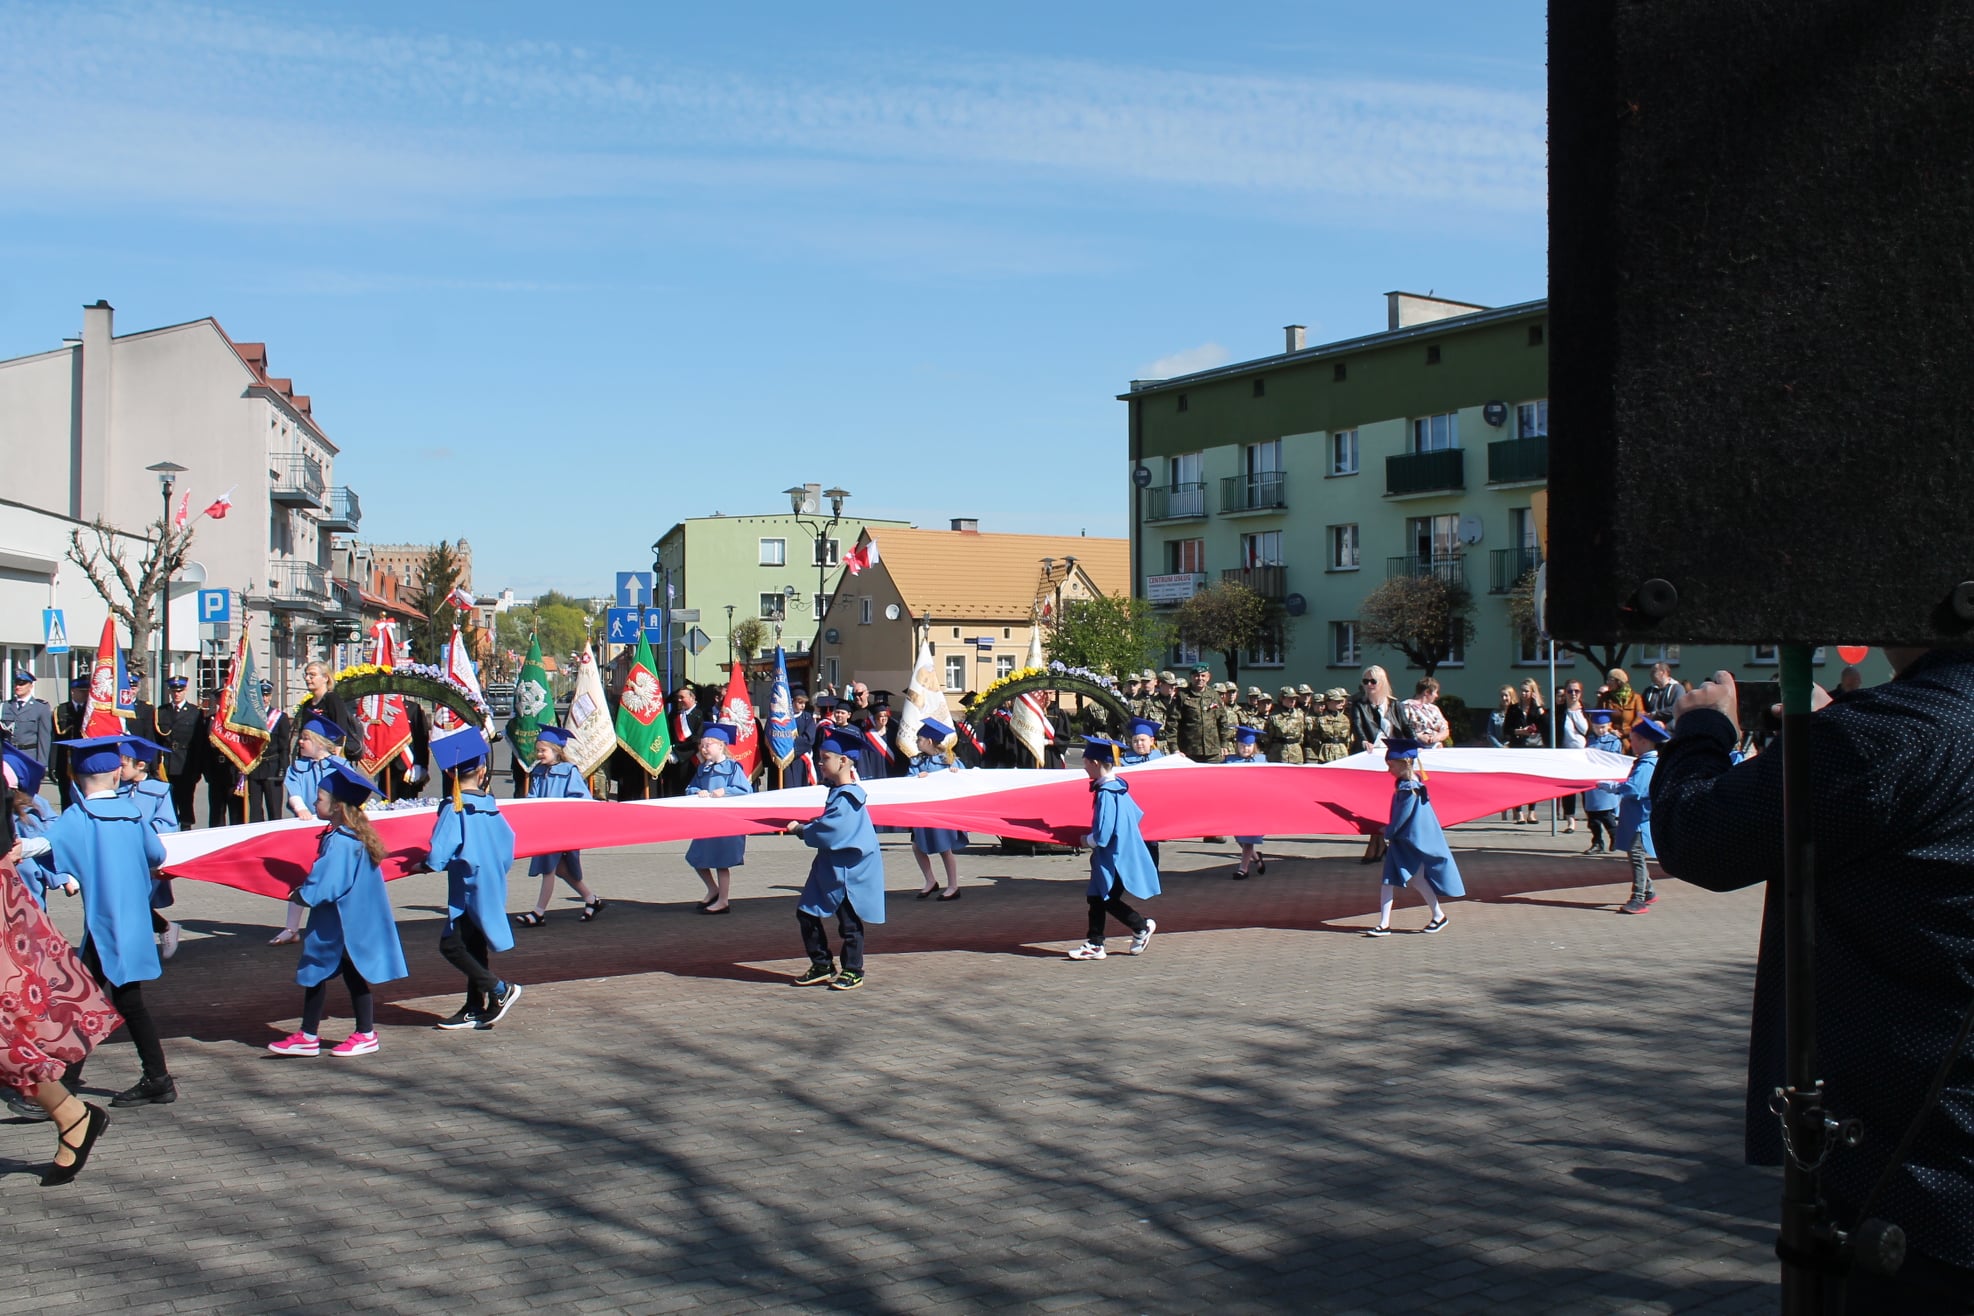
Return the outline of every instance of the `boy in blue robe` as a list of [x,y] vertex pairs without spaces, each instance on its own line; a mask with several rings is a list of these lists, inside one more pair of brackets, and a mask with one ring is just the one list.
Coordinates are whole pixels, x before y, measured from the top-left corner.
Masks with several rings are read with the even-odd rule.
[[[117,792],[127,737],[110,736],[66,741],[75,803],[49,824],[45,837],[53,871],[74,875],[83,893],[85,934],[80,956],[122,1016],[143,1067],[142,1081],[112,1098],[113,1107],[175,1102],[176,1086],[167,1068],[158,1032],[142,998],[141,983],[161,976],[161,963],[152,931],[151,883],[165,856],[158,832],[150,825],[148,808]],[[64,1080],[73,1092],[80,1090],[82,1063],[69,1067]]]
[[[916,898],[921,900],[937,895],[941,902],[961,899],[955,854],[967,846],[969,837],[962,829],[914,827],[910,829],[914,857],[925,885]],[[922,721],[916,736],[917,753],[909,760],[907,776],[918,777],[942,772],[966,770],[958,761],[954,746],[957,739],[955,729],[935,719],[927,718]],[[940,855],[945,875],[944,893],[933,871],[931,856]]]
[[1127,725],[1127,741],[1125,746],[1119,746],[1118,762],[1125,766],[1140,764],[1165,757],[1164,752],[1157,747],[1156,739],[1162,728],[1160,723],[1146,718],[1133,718]]
[[[1603,854],[1614,845],[1618,824],[1618,796],[1601,783],[1583,793],[1587,827],[1591,835],[1591,843],[1584,853],[1588,855]],[[1613,716],[1611,710],[1602,708],[1588,711],[1589,731],[1586,747],[1615,754],[1625,753],[1625,745],[1612,730]]]
[[[582,772],[566,758],[566,748],[572,733],[558,726],[544,726],[537,731],[536,763],[529,771],[528,798],[573,799],[588,800],[593,798]],[[592,921],[608,904],[594,893],[583,877],[580,852],[574,850],[536,856],[531,860],[528,875],[542,878],[535,907],[515,918],[522,926],[540,927],[545,921],[558,877],[570,884],[584,902],[580,921]]]
[[[725,723],[708,723],[702,728],[697,751],[697,768],[684,793],[688,796],[703,795],[715,798],[752,793],[751,783],[739,764],[726,756],[734,738],[734,727]],[[702,914],[717,915],[730,913],[731,868],[744,865],[746,836],[698,838],[691,842],[684,857],[707,886],[707,898],[697,906]]]
[[[1241,725],[1234,730],[1234,754],[1224,762],[1228,765],[1247,765],[1266,764],[1267,760],[1258,747],[1260,728]],[[1245,880],[1251,874],[1265,874],[1265,863],[1257,847],[1266,839],[1262,836],[1234,836],[1234,840],[1240,847],[1240,860],[1232,876],[1234,880]]]
[[1651,798],[1649,789],[1656,766],[1658,748],[1670,735],[1656,720],[1644,716],[1635,721],[1630,731],[1630,745],[1635,758],[1626,781],[1599,784],[1615,792],[1619,807],[1613,849],[1625,851],[1631,864],[1633,886],[1630,899],[1618,910],[1621,914],[1636,915],[1647,912],[1657,898],[1646,860],[1655,856],[1650,829]]
[[1142,810],[1130,797],[1128,784],[1116,775],[1116,760],[1122,745],[1103,737],[1085,737],[1082,763],[1091,782],[1093,815],[1086,842],[1090,850],[1091,877],[1086,890],[1088,921],[1086,941],[1067,955],[1072,960],[1100,960],[1108,957],[1103,938],[1107,915],[1118,919],[1133,933],[1128,955],[1142,955],[1156,929],[1156,922],[1142,916],[1121,898],[1126,892],[1141,899],[1155,898],[1161,891],[1156,864],[1141,834]]
[[[339,764],[348,766],[340,751],[347,741],[359,738],[323,713],[312,711],[297,734],[295,755],[284,775],[282,786],[289,816],[314,821],[317,797],[323,777]],[[270,940],[270,944],[292,944],[300,940],[304,906],[290,902],[283,930]]]
[[296,981],[305,990],[300,1030],[267,1047],[274,1055],[315,1057],[320,1051],[318,1031],[326,1003],[328,978],[339,973],[350,993],[355,1029],[330,1053],[341,1058],[370,1054],[380,1049],[374,1025],[373,985],[409,975],[379,865],[387,850],[361,809],[364,802],[379,791],[369,779],[340,761],[323,776],[317,795],[317,816],[332,825],[324,832],[315,864],[291,899],[309,909]]
[[1379,923],[1364,934],[1373,938],[1391,935],[1390,919],[1396,891],[1416,877],[1423,879],[1418,890],[1430,908],[1431,919],[1421,931],[1434,934],[1448,925],[1439,900],[1464,897],[1464,885],[1442,829],[1433,810],[1419,761],[1421,743],[1413,739],[1396,736],[1385,741],[1387,769],[1396,780],[1383,867]]
[[492,970],[493,952],[512,950],[514,941],[506,910],[508,873],[514,858],[515,836],[489,789],[490,747],[479,729],[470,726],[430,741],[429,754],[441,772],[450,774],[451,804],[441,804],[430,839],[427,868],[447,874],[447,919],[440,941],[441,955],[467,978],[467,995],[460,1009],[434,1026],[441,1030],[489,1030],[504,1018],[521,996],[522,985],[497,978]]
[[[867,812],[865,791],[857,783],[856,757],[865,737],[850,726],[830,725],[823,729],[816,756],[817,776],[829,789],[823,812],[810,823],[792,822],[784,829],[817,850],[798,904],[797,919],[811,966],[792,983],[796,986],[828,985],[833,990],[853,990],[864,984],[864,923],[884,923],[884,876],[877,834]],[[833,962],[823,919],[833,913],[836,917],[841,948],[841,971]]]

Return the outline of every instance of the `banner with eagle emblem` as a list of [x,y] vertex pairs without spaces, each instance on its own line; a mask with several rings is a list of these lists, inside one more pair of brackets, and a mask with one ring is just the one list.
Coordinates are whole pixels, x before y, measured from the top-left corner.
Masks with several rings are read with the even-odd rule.
[[615,725],[617,743],[651,776],[659,775],[671,754],[672,742],[666,711],[666,699],[647,636],[641,632],[634,658],[620,690]]
[[516,762],[530,765],[534,760],[537,736],[541,727],[556,724],[556,712],[538,637],[531,631],[528,652],[517,679],[514,694],[514,711],[505,733]]

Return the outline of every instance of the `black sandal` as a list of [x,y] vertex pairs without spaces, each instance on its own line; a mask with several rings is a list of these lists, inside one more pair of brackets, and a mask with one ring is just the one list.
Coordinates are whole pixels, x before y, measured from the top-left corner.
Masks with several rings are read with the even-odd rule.
[[[58,1138],[62,1146],[74,1154],[74,1160],[68,1165],[52,1164],[40,1181],[41,1187],[59,1186],[73,1181],[82,1170],[96,1142],[110,1121],[104,1109],[91,1103],[85,1103],[85,1116],[58,1131]],[[80,1144],[69,1143],[66,1134],[85,1123],[87,1128]]]
[[522,926],[531,927],[540,927],[546,922],[545,913],[531,910],[515,916],[515,921]]
[[607,907],[607,902],[600,897],[590,901],[585,902],[583,912],[581,916],[581,921],[591,921]]

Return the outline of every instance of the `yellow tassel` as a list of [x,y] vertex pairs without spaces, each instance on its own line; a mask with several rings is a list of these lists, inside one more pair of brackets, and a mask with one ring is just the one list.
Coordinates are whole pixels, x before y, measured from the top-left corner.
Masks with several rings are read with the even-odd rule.
[[463,798],[463,793],[461,785],[461,774],[458,770],[451,774],[452,784],[452,800],[456,812],[464,813]]

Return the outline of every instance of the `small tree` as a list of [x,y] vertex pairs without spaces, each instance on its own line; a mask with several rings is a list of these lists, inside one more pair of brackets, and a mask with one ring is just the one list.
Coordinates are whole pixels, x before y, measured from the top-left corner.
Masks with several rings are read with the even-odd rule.
[[733,624],[729,633],[729,639],[735,661],[745,662],[770,641],[772,636],[769,623],[759,618],[745,618]]
[[1269,602],[1239,581],[1223,581],[1200,590],[1178,607],[1173,617],[1179,639],[1202,650],[1220,652],[1226,663],[1228,680],[1238,679],[1241,652],[1261,637],[1272,620]]
[[1155,664],[1171,642],[1172,624],[1155,612],[1148,601],[1119,595],[1096,594],[1090,598],[1067,600],[1049,628],[1044,642],[1051,660],[1122,678],[1124,673]]
[[183,565],[193,538],[193,523],[174,528],[163,513],[148,527],[149,543],[134,570],[127,560],[127,549],[118,542],[118,533],[100,516],[86,528],[73,529],[66,556],[79,566],[112,615],[123,624],[130,636],[130,653],[137,657],[149,652],[152,632],[166,583]]
[[1366,643],[1398,649],[1429,677],[1452,656],[1454,649],[1470,641],[1474,632],[1471,593],[1464,583],[1449,580],[1436,573],[1393,577],[1369,593],[1358,606],[1359,635]]
[[[1521,634],[1532,634],[1538,632],[1534,594],[1536,573],[1530,571],[1520,578],[1505,599],[1511,622]],[[1631,646],[1629,642],[1600,645],[1557,638],[1554,642],[1558,649],[1584,658],[1595,665],[1600,674],[1622,666]]]

